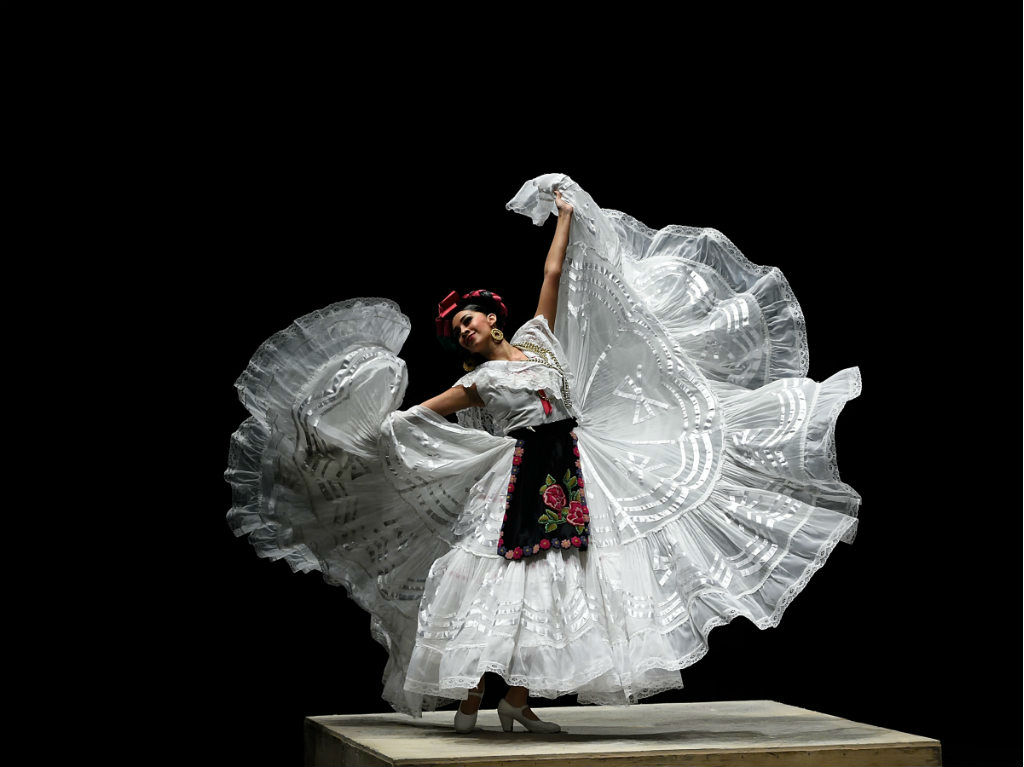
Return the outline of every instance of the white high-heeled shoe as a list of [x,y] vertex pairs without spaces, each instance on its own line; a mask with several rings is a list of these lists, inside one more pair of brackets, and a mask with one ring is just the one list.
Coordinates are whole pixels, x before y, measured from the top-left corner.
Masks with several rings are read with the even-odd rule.
[[550,733],[560,732],[561,728],[557,723],[530,719],[524,716],[523,712],[528,704],[515,708],[502,697],[497,707],[497,712],[502,728],[506,732],[513,732],[513,721],[517,721],[531,732]]
[[[461,703],[455,714],[454,727],[455,731],[459,733],[468,733],[474,729],[477,719],[478,710],[472,714],[466,714],[461,711]],[[485,687],[485,683],[481,683],[481,691],[469,691],[468,696],[474,696],[481,699],[480,703],[482,704],[482,697]]]

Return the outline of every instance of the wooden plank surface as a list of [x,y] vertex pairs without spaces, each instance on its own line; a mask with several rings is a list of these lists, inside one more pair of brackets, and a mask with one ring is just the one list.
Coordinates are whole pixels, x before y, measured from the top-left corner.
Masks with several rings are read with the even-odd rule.
[[321,767],[337,765],[438,765],[451,766],[551,764],[566,765],[720,765],[724,767],[766,764],[783,765],[941,765],[941,746],[938,740],[882,728],[768,700],[622,705],[618,706],[530,707],[540,718],[560,723],[563,731],[553,734],[530,733],[517,722],[512,733],[503,732],[494,709],[479,711],[476,730],[464,735],[453,730],[454,709],[425,713],[421,719],[395,713],[308,717],[306,721],[306,764]]

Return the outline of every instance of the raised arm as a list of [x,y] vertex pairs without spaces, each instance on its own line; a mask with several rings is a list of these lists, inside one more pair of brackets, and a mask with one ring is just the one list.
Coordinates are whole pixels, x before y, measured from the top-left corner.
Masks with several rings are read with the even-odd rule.
[[469,388],[458,385],[420,404],[436,412],[442,416],[446,416],[458,410],[470,407],[481,407],[485,404],[477,392],[475,384]]
[[550,329],[554,331],[554,325],[562,266],[566,252],[573,209],[573,206],[562,199],[560,190],[556,190],[556,203],[559,213],[555,234],[544,265],[544,276],[535,317],[542,314],[547,320]]

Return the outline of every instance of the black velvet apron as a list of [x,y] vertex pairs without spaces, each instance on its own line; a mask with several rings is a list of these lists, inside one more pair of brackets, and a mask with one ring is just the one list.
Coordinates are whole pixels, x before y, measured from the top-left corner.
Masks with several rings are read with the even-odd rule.
[[578,425],[574,418],[514,430],[507,434],[517,439],[506,498],[506,510],[496,552],[507,559],[518,560],[543,554],[554,548],[587,550],[589,537],[589,513],[584,496],[584,482],[580,468],[579,453],[572,430]]

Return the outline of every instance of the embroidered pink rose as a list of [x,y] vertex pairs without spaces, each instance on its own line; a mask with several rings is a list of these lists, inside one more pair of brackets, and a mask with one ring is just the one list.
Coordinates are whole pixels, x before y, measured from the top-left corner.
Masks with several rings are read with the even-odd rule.
[[516,455],[513,459],[513,463],[514,465],[518,465],[522,463],[522,458],[520,455]]
[[512,553],[514,559],[521,559],[523,555],[523,551],[522,548],[517,546]]
[[561,547],[564,549],[570,547],[571,543],[572,542],[568,539],[563,539],[561,543]]
[[539,544],[540,548],[545,549],[545,550],[550,548],[551,544],[551,542],[547,539],[541,539],[540,543]]
[[571,544],[574,546],[579,547],[581,544],[581,539],[577,536],[573,536],[571,539]]
[[582,525],[584,522],[584,507],[582,503],[578,501],[571,501],[569,504],[569,510],[566,516],[566,520],[569,524],[576,525]]
[[543,494],[543,502],[550,508],[559,511],[565,506],[566,500],[565,493],[560,485],[555,484],[548,487]]
[[539,544],[535,544],[533,547],[533,553],[538,553],[540,548]]
[[514,558],[514,555],[512,551],[507,551],[505,554],[505,558],[510,560]]

